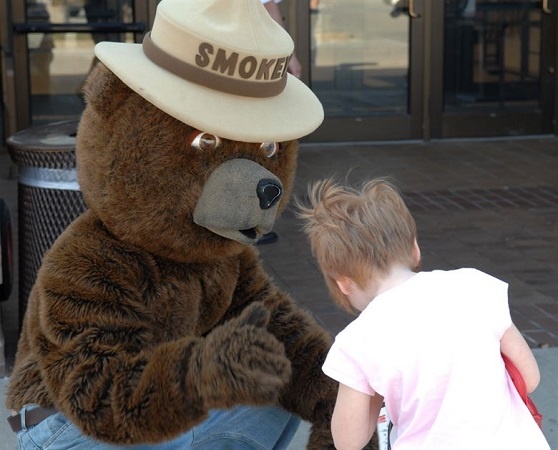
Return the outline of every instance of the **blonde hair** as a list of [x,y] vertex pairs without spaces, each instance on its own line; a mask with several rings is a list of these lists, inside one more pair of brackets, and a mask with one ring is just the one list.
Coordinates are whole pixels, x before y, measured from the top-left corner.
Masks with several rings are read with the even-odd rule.
[[323,274],[329,290],[336,303],[349,312],[355,312],[347,298],[340,290],[335,281],[343,277],[351,278],[361,289],[366,289],[369,282],[376,276],[384,274],[396,263],[407,265],[414,269],[415,264],[414,243],[416,239],[416,224],[397,189],[385,179],[374,179],[365,183],[360,190],[338,184],[331,178],[310,185],[308,191],[310,203],[307,207],[297,200],[298,216],[305,221],[304,230],[309,239],[313,253]]

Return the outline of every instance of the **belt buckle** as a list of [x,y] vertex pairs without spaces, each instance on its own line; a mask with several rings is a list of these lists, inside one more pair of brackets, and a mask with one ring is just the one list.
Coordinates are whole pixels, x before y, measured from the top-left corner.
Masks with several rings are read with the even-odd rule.
[[13,432],[16,433],[23,429],[22,418],[22,413],[24,414],[25,410],[20,413],[18,413],[7,418],[7,420]]
[[27,413],[40,408],[40,405],[34,404],[25,404],[18,413],[12,410],[12,415],[7,419],[9,424],[12,429],[12,431],[16,433],[27,427],[28,416]]

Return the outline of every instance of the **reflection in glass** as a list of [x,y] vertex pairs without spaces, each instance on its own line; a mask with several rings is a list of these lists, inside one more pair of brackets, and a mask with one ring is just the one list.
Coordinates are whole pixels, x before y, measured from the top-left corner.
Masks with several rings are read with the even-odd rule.
[[408,111],[408,89],[409,17],[407,13],[405,0],[310,0],[311,20],[310,28],[311,36],[311,88],[324,104],[326,117],[362,117],[378,115],[406,115]]
[[[84,80],[95,62],[94,47],[96,43],[104,40],[133,42],[133,34],[109,32],[99,32],[31,33],[27,35],[31,92],[32,124],[36,125],[78,117],[83,110],[84,105],[81,93]],[[28,0],[26,11],[27,23],[75,24],[108,24],[131,23],[133,19],[133,4],[131,0]]]
[[[84,0],[83,10],[88,23],[116,23],[120,22],[125,23],[132,23],[132,8],[129,0]],[[93,38],[96,43],[103,41],[122,41],[122,36],[117,33],[94,33]]]
[[489,109],[514,111],[537,108],[539,103],[540,73],[541,23],[542,18],[540,0],[491,0],[445,0],[445,57],[444,61],[445,111],[479,111]]

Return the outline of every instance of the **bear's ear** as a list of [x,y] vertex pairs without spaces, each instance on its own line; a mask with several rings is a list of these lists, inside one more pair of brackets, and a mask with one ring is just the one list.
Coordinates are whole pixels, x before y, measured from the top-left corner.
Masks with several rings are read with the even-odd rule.
[[87,104],[95,109],[97,113],[104,117],[108,117],[116,111],[133,91],[127,86],[112,72],[101,62],[97,62],[90,72],[85,82],[83,89],[83,93]]

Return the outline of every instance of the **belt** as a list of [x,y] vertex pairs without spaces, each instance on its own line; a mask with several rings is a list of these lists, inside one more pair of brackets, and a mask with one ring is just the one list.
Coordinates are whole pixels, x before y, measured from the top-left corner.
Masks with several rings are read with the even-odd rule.
[[[22,412],[15,415],[11,416],[7,419],[14,433],[16,433],[23,429],[23,422],[27,428],[28,427],[38,424],[50,416],[58,412],[55,408],[36,407],[32,409],[26,409]],[[21,420],[23,419],[23,414],[25,414],[25,421]]]

